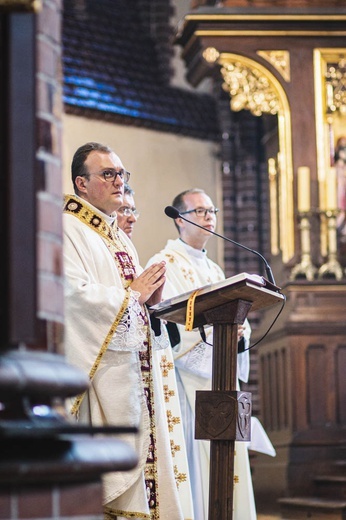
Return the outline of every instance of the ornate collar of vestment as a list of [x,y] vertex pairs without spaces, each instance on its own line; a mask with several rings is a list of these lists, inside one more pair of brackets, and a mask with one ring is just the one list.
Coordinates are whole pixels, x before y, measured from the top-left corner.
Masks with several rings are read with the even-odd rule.
[[99,234],[105,239],[114,243],[114,241],[120,241],[123,249],[127,249],[121,240],[116,227],[115,228],[107,222],[104,216],[94,208],[79,197],[72,195],[66,195],[64,198],[64,207],[63,209],[64,213],[72,214],[82,222]]
[[64,199],[64,205],[63,212],[74,216],[90,228],[100,235],[106,244],[118,266],[125,289],[133,280],[136,273],[136,269],[132,258],[127,249],[126,243],[122,240],[117,227],[112,225],[106,220],[107,216],[103,214],[78,196],[70,195],[66,195]]

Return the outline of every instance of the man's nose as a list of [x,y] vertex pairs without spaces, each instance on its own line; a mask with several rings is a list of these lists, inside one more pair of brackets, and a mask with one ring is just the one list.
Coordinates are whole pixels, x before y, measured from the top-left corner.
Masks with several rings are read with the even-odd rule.
[[118,186],[124,186],[124,182],[123,178],[119,175],[117,175],[113,181],[113,185]]

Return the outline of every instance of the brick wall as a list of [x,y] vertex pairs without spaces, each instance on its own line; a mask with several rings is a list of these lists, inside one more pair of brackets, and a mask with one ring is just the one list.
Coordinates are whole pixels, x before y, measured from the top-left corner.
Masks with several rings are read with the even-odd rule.
[[[219,115],[222,132],[221,157],[223,166],[222,183],[223,191],[224,235],[259,252],[269,261],[270,249],[269,190],[267,168],[261,143],[263,132],[261,120],[248,112],[232,113],[229,108],[229,97],[221,94],[218,104],[219,108]],[[261,274],[265,275],[264,264],[257,256],[230,243],[225,243],[224,258],[226,277],[242,272]],[[241,386],[242,390],[252,392],[252,403],[253,415],[259,416],[261,412],[258,388],[259,375],[258,370],[258,351],[256,347],[250,351],[251,368],[248,383]],[[252,343],[255,343],[256,331],[259,327],[260,319],[260,313],[250,313],[249,319],[252,329]]]
[[[0,111],[7,123],[0,124],[0,141],[5,150],[2,171],[10,172],[1,182],[7,189],[7,198],[2,205],[7,212],[2,220],[3,228],[10,228],[4,244],[11,268],[9,278],[12,282],[19,278],[21,282],[4,284],[2,308],[10,308],[8,321],[12,326],[10,333],[4,328],[2,341],[7,347],[0,355],[0,366],[7,375],[0,378],[0,520],[77,518],[85,520],[102,520],[102,473],[109,470],[109,461],[114,459],[107,450],[104,462],[99,451],[87,448],[87,456],[79,455],[78,443],[62,441],[53,429],[42,436],[44,426],[39,417],[32,418],[31,408],[36,401],[47,405],[61,397],[61,403],[66,395],[66,388],[72,387],[81,375],[72,372],[54,354],[61,348],[63,325],[62,216],[62,143],[61,0],[42,0],[42,7],[37,13],[16,11],[17,7],[0,12],[0,34],[3,44],[0,55],[0,69],[8,67],[9,89],[5,81],[0,81],[2,95]],[[25,66],[25,76],[17,75],[18,61]],[[23,321],[39,325],[27,328],[20,326]],[[37,380],[42,377],[41,394],[37,390]],[[75,466],[71,472],[71,457],[76,457]],[[17,343],[28,348],[16,351]],[[87,471],[92,457],[93,471]],[[8,343],[13,349],[13,357],[8,350]],[[28,246],[23,248],[23,239],[27,240]],[[55,388],[60,377],[61,388]],[[10,225],[18,221],[18,227]],[[21,427],[24,433],[17,435]],[[83,382],[81,390],[87,387]],[[30,436],[24,435],[30,429]],[[33,353],[29,350],[44,351]],[[31,303],[24,306],[23,301]]]
[[62,113],[63,109],[62,100],[61,34],[61,14],[62,4],[61,0],[45,0],[42,5],[42,9],[37,15],[37,31],[36,35],[37,55],[37,70],[36,74],[37,88],[37,172],[38,182],[37,205],[37,251],[38,273],[38,316],[42,321],[40,342],[46,350],[56,351],[60,349],[63,315],[62,247],[62,219],[61,215],[62,201]]
[[0,520],[21,519],[39,520],[55,518],[54,520],[64,519],[77,517],[84,520],[103,520],[102,505],[102,488],[99,482],[68,484],[57,484],[45,485],[43,486],[38,484],[0,488]]

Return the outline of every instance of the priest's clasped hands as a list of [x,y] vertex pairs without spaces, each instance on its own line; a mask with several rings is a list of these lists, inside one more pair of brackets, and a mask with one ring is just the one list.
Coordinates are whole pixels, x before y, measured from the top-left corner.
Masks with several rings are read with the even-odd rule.
[[142,306],[145,302],[150,306],[162,302],[162,293],[164,285],[166,279],[165,275],[166,271],[166,264],[163,260],[162,262],[156,263],[145,269],[131,284],[131,289],[140,293],[139,302]]

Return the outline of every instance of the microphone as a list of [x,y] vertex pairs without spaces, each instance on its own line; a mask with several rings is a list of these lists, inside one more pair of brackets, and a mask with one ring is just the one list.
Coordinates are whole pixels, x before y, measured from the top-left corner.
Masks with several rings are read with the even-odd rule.
[[223,239],[252,253],[258,256],[262,260],[264,264],[267,277],[269,282],[275,286],[276,286],[273,274],[271,268],[268,263],[264,256],[257,251],[250,248],[231,239],[219,234],[204,227],[198,224],[187,219],[182,215],[180,213],[177,208],[171,206],[167,206],[164,211],[167,216],[173,219],[180,218],[189,223],[200,228],[205,230],[218,237]]

